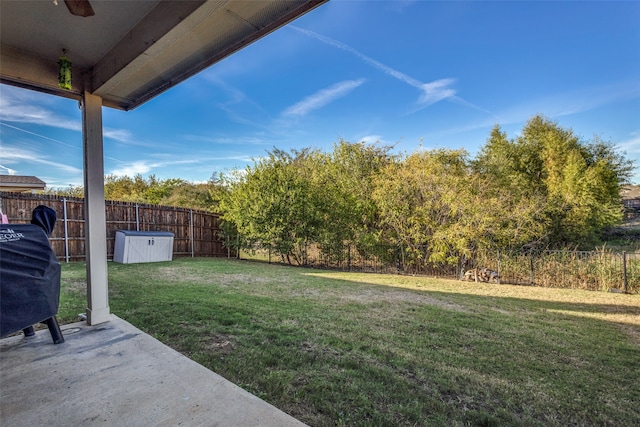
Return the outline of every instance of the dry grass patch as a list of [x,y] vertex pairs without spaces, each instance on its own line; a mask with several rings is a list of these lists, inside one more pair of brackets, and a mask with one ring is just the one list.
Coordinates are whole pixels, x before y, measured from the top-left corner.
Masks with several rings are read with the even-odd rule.
[[450,310],[463,311],[467,310],[462,305],[456,304],[426,295],[414,292],[394,290],[370,289],[366,289],[354,293],[341,295],[341,298],[348,301],[363,304],[378,303],[382,302],[391,304],[398,303],[409,303],[433,305]]
[[87,288],[87,284],[86,280],[69,280],[65,285],[64,289],[66,293],[78,295],[86,296]]

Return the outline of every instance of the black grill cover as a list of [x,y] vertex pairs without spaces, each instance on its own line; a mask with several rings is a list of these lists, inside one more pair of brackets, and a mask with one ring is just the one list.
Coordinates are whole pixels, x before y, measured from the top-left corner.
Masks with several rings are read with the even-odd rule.
[[45,230],[39,226],[31,224],[2,224],[0,228],[0,336],[7,335],[43,321],[57,314],[59,302],[60,288],[60,266],[53,251],[50,246]]

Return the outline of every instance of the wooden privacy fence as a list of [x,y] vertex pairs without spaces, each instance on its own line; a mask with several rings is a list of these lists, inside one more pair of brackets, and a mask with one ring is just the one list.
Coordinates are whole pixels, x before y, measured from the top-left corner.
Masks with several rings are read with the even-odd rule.
[[[115,201],[105,201],[107,244],[108,259],[113,259],[115,236],[116,230],[159,231],[174,232],[173,257],[226,257],[235,255],[224,246],[224,241],[220,236],[220,215],[192,209]],[[57,222],[50,239],[51,244],[58,259],[68,262],[85,259],[84,199],[63,197],[51,195],[40,195],[5,192],[0,192],[1,209],[7,216],[10,223],[30,223],[33,208],[39,205],[45,205],[55,210],[57,215]]]

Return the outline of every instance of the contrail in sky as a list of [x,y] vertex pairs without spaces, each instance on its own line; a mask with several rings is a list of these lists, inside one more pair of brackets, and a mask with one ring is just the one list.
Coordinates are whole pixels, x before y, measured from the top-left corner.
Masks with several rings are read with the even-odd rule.
[[[81,150],[81,147],[75,145],[69,144],[59,140],[42,135],[31,131],[2,122],[0,122],[0,125],[22,132],[28,134],[44,139],[76,150]],[[108,156],[104,157],[121,163],[124,161]]]
[[60,141],[40,134],[36,133],[2,122],[0,122],[0,125],[29,134],[35,136],[39,137],[43,139],[51,141],[61,145],[76,149],[79,149],[79,147]]
[[450,78],[441,79],[428,83],[423,83],[416,79],[390,67],[372,58],[341,42],[306,29],[295,26],[289,26],[293,29],[301,33],[318,40],[326,44],[343,50],[354,55],[359,58],[364,62],[393,77],[407,84],[420,90],[422,93],[419,99],[420,109],[433,104],[444,99],[449,99],[460,104],[488,113],[490,112],[475,105],[457,96],[455,90],[449,86],[454,83],[456,79]]
[[343,96],[347,93],[364,83],[364,79],[360,79],[358,80],[350,80],[337,83],[314,94],[308,97],[285,110],[284,115],[302,116],[311,111],[326,105],[334,100]]

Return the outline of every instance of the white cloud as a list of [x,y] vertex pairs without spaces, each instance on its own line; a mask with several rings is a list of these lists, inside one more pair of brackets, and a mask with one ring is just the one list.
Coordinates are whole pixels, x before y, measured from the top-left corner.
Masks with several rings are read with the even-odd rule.
[[[13,147],[2,146],[2,160],[4,164],[15,164],[20,163],[42,165],[69,173],[82,173],[81,169],[66,164],[53,161],[46,157],[34,151],[28,151]],[[20,171],[14,171],[17,173]]]
[[29,123],[66,129],[77,131],[81,131],[81,121],[61,116],[54,111],[48,106],[54,106],[53,101],[62,102],[53,98],[49,99],[50,95],[35,93],[26,90],[3,85],[0,97],[0,120],[9,122],[20,123]]
[[0,169],[1,169],[5,170],[8,175],[16,175],[17,173],[17,171],[13,169],[6,167],[2,165],[0,165]]
[[370,65],[397,79],[417,88],[421,88],[423,84],[419,81],[403,73],[385,65],[376,60],[365,55],[353,48],[341,42],[319,34],[309,30],[304,29],[294,26],[289,26],[293,29],[308,36],[316,39],[324,43],[346,51],[356,56]]
[[359,138],[358,137],[358,141],[364,142],[368,144],[379,142],[382,142],[382,136],[380,135],[366,135],[366,136]]
[[190,141],[220,144],[243,145],[257,145],[272,146],[278,142],[276,141],[270,140],[263,137],[253,136],[223,136],[213,137],[198,135],[184,135],[183,138]]
[[[66,117],[55,112],[55,108],[68,100],[55,97],[9,86],[1,85],[0,104],[0,122],[27,123],[69,130],[78,132],[82,132],[82,119],[80,111],[77,117]],[[131,143],[133,138],[128,130],[104,128],[103,136],[120,142]],[[63,142],[5,123],[0,123],[5,126],[43,138],[63,145],[72,146]]]
[[636,98],[640,97],[640,82],[636,81],[634,82],[618,82],[600,86],[596,86],[584,88],[565,93],[545,101],[555,102],[556,107],[554,113],[557,116],[566,116],[592,110],[601,106],[611,104],[617,102]]
[[262,128],[261,123],[265,120],[264,118],[270,119],[268,112],[259,104],[245,94],[244,92],[219,78],[216,74],[210,72],[203,75],[203,79],[217,86],[220,92],[226,94],[227,98],[224,102],[219,102],[216,106],[226,113],[229,119],[237,123],[247,126]]
[[128,130],[120,129],[116,129],[105,128],[103,131],[103,137],[106,138],[112,139],[119,142],[126,143],[131,143],[133,138],[131,134]]
[[69,144],[59,140],[42,135],[16,126],[8,125],[10,124],[0,122],[0,125],[31,135],[56,143],[60,145],[76,149],[80,149],[80,146]]
[[445,79],[441,79],[430,83],[423,84],[421,87],[423,93],[418,101],[421,105],[426,106],[433,104],[447,98],[453,97],[456,93],[454,89],[450,88],[450,86],[454,81],[454,79],[449,78]]
[[622,151],[624,151],[629,154],[640,155],[640,131],[636,131],[631,133],[631,137],[615,145]]
[[175,156],[170,156],[171,160],[162,158],[170,155],[159,155],[160,159],[152,160],[154,161],[140,160],[126,163],[124,162],[111,170],[106,174],[117,176],[127,176],[132,177],[138,174],[142,175],[151,174],[154,170],[182,165],[192,165],[191,169],[195,168],[199,165],[209,162],[234,160],[244,162],[251,162],[250,156],[242,155],[218,156],[200,156],[196,158],[191,158],[175,159]]
[[127,176],[132,177],[138,174],[144,175],[150,171],[155,167],[154,164],[150,164],[145,161],[138,161],[122,165],[118,168],[112,170],[107,174],[117,176]]
[[389,10],[390,10],[396,13],[401,13],[405,11],[406,9],[415,4],[419,1],[417,0],[394,0],[396,1],[389,2],[388,5]]
[[528,100],[523,104],[507,106],[495,119],[495,123],[504,124],[524,122],[533,115],[540,114],[553,119],[583,113],[610,104],[640,97],[640,84],[636,82],[615,82],[607,85],[588,87],[541,97]]
[[623,141],[615,145],[616,149],[621,152],[624,152],[626,158],[634,162],[634,170],[632,173],[631,181],[636,184],[640,185],[640,131],[635,131],[630,134],[630,138]]
[[309,112],[320,108],[347,94],[364,83],[365,79],[360,79],[356,80],[350,80],[339,82],[321,90],[307,97],[301,101],[286,109],[283,113],[284,116],[303,116],[309,113]]
[[410,76],[384,64],[372,58],[341,42],[319,34],[309,30],[294,26],[289,27],[301,33],[318,40],[328,45],[341,49],[354,55],[364,62],[402,82],[408,85],[418,89],[422,92],[417,102],[419,106],[412,111],[414,112],[445,99],[449,99],[466,106],[486,112],[487,111],[457,96],[455,90],[449,86],[456,80],[449,78],[441,79],[428,83],[424,83]]

